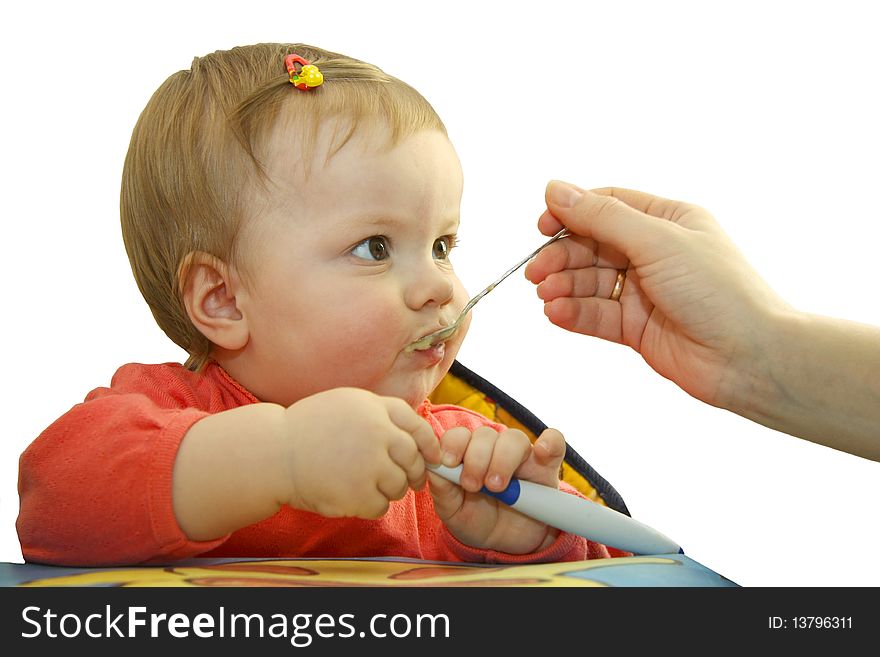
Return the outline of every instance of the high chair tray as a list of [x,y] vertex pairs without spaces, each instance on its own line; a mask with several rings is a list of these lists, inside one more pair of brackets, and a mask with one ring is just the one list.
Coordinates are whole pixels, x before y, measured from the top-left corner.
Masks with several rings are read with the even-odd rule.
[[411,587],[505,586],[525,587],[737,587],[734,583],[681,553],[569,562],[520,565],[491,565],[436,562],[397,558],[367,559],[192,559],[166,565],[107,568],[76,568],[26,564],[0,563],[0,585],[7,587],[186,587],[221,586],[264,587],[337,586]]

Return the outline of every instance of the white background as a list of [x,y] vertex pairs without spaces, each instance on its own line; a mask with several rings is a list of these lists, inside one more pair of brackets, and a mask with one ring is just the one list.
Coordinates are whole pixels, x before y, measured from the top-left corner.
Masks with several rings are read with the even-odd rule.
[[[761,274],[789,303],[806,310],[880,325],[876,264],[880,154],[877,20],[864,3],[846,2],[455,2],[152,2],[134,3],[44,2],[5,7],[2,28],[2,266],[3,432],[0,449],[0,561],[22,560],[15,532],[17,456],[41,430],[126,362],[181,360],[182,354],[156,327],[132,280],[118,228],[118,191],[122,162],[133,125],[150,94],[170,73],[189,66],[193,55],[261,41],[302,41],[370,61],[414,85],[436,106],[462,159],[466,180],[460,250],[454,255],[460,276],[473,293],[542,241],[535,228],[547,179],[562,178],[586,186],[623,185],[697,203],[711,210]],[[620,491],[634,516],[678,540],[691,557],[744,586],[880,585],[879,464],[777,433],[696,401],[655,373],[628,348],[566,333],[546,322],[532,286],[516,275],[481,304],[459,359],[519,400],[546,422],[561,429],[579,452]]]

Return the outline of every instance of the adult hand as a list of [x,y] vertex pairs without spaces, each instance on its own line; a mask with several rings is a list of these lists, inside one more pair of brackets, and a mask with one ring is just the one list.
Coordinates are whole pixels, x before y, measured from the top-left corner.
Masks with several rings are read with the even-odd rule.
[[[548,185],[546,193],[547,210],[537,224],[544,235],[553,235],[565,225],[574,235],[543,250],[526,268],[526,277],[536,285],[548,318],[559,327],[628,345],[639,352],[650,366],[695,397],[716,406],[726,406],[763,350],[762,334],[773,315],[789,308],[759,277],[708,212],[696,206],[632,190],[608,188],[587,191],[555,180]],[[618,299],[610,299],[620,272],[625,275]]]

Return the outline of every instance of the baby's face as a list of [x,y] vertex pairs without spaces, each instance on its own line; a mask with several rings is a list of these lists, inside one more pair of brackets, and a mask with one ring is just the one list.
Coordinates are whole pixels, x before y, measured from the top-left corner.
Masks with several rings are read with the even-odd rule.
[[415,340],[453,321],[467,301],[467,294],[453,270],[449,255],[458,229],[462,184],[461,165],[448,139],[438,131],[421,131],[389,150],[386,136],[363,129],[325,164],[321,147],[306,184],[287,131],[277,131],[266,165],[273,185],[263,198],[263,205],[243,236],[251,273],[244,302],[250,337],[243,356],[249,359],[235,375],[261,400],[288,405],[311,394],[336,387],[352,386],[402,398],[415,408],[444,376],[458,351],[466,326],[446,343],[427,350],[408,352],[405,348]]

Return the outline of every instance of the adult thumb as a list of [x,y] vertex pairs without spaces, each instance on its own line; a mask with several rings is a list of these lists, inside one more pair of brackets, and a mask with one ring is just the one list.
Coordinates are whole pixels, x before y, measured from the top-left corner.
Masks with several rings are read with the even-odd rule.
[[553,180],[547,186],[545,196],[548,209],[552,215],[575,235],[591,238],[598,242],[610,245],[633,261],[638,260],[637,255],[655,247],[674,226],[669,222],[647,214],[614,196],[613,191],[606,189],[599,193],[582,189],[569,183]]

